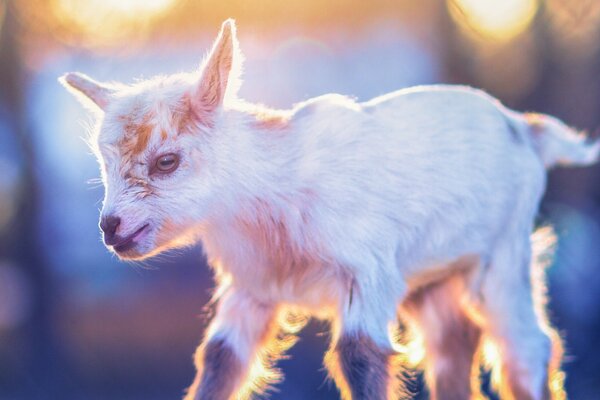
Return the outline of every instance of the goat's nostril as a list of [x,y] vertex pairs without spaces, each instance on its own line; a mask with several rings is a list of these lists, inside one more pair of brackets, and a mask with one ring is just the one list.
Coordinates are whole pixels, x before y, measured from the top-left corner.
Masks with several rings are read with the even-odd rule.
[[113,215],[109,215],[101,218],[100,227],[101,229],[107,237],[111,237],[115,235],[117,229],[121,222],[121,218]]

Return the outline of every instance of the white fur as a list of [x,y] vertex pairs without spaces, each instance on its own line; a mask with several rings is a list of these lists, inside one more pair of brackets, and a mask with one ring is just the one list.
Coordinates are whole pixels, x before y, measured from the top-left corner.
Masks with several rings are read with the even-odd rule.
[[[537,116],[538,132],[534,133],[530,117],[507,109],[486,93],[471,88],[439,85],[405,89],[362,103],[340,95],[326,95],[304,102],[281,114],[284,126],[272,128],[260,124],[251,106],[231,96],[211,116],[212,126],[197,124],[196,134],[179,135],[170,124],[169,114],[181,98],[197,89],[198,74],[159,78],[120,89],[106,105],[96,138],[107,191],[103,213],[117,213],[123,219],[120,229],[125,236],[147,222],[153,229],[139,242],[136,259],[200,239],[227,298],[232,299],[211,327],[209,336],[225,337],[245,361],[256,355],[262,325],[267,326],[267,310],[258,315],[252,309],[270,310],[281,305],[334,321],[334,340],[345,332],[362,331],[382,347],[391,348],[388,327],[396,322],[396,310],[410,292],[466,268],[459,260],[468,260],[468,297],[482,319],[481,326],[504,350],[506,364],[516,365],[533,399],[541,399],[550,342],[536,315],[527,279],[531,255],[530,238],[538,205],[545,188],[545,168],[558,162],[587,164],[596,161],[598,146],[589,147],[563,124],[547,116]],[[148,148],[136,161],[147,164],[156,153],[180,152],[182,164],[172,176],[154,180],[145,174],[145,165],[135,166],[136,174],[154,184],[157,195],[143,198],[124,181],[118,143],[124,129],[119,117],[130,114],[134,108],[152,113],[154,130]],[[274,278],[283,267],[287,276]],[[159,136],[163,130],[169,137],[164,141]]]

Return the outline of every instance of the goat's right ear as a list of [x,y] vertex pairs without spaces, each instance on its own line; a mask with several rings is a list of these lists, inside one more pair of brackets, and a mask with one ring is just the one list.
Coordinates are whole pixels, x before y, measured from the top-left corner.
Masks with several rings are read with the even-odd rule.
[[235,97],[240,78],[242,58],[236,35],[236,29],[234,20],[229,19],[224,22],[211,50],[203,63],[200,79],[191,97],[191,103],[196,115],[204,120],[210,120],[212,114],[216,109],[222,105],[226,97]]
[[85,75],[80,73],[68,73],[59,78],[59,82],[78,97],[88,104],[92,103],[101,110],[105,110],[116,91],[116,88],[108,84],[100,83]]

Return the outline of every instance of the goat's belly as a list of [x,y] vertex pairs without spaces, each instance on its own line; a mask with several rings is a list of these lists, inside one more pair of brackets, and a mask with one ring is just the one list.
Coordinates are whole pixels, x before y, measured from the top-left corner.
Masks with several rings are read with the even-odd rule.
[[306,311],[315,316],[325,318],[331,313],[338,309],[339,304],[347,297],[351,283],[352,282],[347,272],[333,265],[289,263],[285,265],[270,265],[260,272],[260,278],[255,280],[253,284],[247,285],[245,289],[252,293],[255,297],[265,302],[276,303]]
[[408,288],[408,293],[413,292],[429,285],[435,284],[457,274],[463,274],[466,276],[475,272],[480,265],[480,256],[473,254],[468,254],[447,262],[432,263],[418,268],[418,272],[412,274],[407,277],[406,281]]

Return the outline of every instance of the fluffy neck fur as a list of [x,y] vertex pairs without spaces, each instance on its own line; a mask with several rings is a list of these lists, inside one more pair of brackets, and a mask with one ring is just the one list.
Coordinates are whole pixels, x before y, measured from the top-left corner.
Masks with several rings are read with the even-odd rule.
[[[221,174],[226,177],[218,191],[218,200],[217,213],[212,215],[214,222],[224,223],[223,218],[228,219],[247,212],[246,207],[251,206],[262,199],[268,199],[276,205],[283,207],[289,206],[288,201],[301,191],[296,179],[298,169],[296,164],[300,158],[297,148],[290,143],[294,140],[294,130],[290,121],[291,113],[277,110],[271,110],[244,102],[240,102],[234,106],[222,110],[215,126],[215,133],[212,140],[213,155]],[[265,116],[273,119],[278,126],[274,127],[265,125]]]

